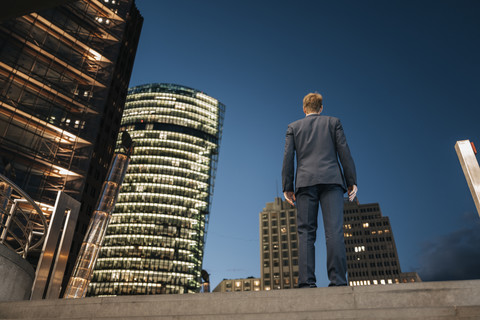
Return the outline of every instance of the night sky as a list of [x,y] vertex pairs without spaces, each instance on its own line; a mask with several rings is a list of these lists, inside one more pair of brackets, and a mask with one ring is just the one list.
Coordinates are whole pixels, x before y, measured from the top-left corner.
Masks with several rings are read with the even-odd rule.
[[[341,118],[357,169],[359,193],[358,198],[361,203],[379,202],[383,214],[390,219],[403,273],[416,270],[424,280],[480,279],[480,221],[454,148],[456,140],[470,139],[480,148],[480,2],[475,0],[425,1],[315,1],[137,0],[137,5],[145,19],[130,86],[159,82],[175,83],[203,91],[226,105],[226,114],[203,266],[211,275],[212,289],[224,278],[260,277],[259,236],[259,214],[268,202],[281,195],[281,170],[286,128],[289,123],[303,117],[302,100],[307,93],[317,91],[324,96],[324,114]],[[323,228],[320,224],[317,245],[317,286],[327,286]]]

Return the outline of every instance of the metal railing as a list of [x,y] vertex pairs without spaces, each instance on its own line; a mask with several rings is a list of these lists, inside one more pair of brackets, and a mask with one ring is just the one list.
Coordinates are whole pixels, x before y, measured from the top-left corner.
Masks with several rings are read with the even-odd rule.
[[45,239],[47,231],[47,221],[42,211],[38,205],[19,187],[2,174],[0,174],[0,243],[6,246],[20,255],[25,259],[29,252],[40,247],[43,243]]

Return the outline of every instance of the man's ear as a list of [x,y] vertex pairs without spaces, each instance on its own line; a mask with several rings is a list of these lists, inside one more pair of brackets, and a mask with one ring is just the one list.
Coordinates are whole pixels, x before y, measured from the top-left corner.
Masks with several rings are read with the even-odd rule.
[[322,113],[323,109],[323,105],[322,105],[319,111],[319,114]]

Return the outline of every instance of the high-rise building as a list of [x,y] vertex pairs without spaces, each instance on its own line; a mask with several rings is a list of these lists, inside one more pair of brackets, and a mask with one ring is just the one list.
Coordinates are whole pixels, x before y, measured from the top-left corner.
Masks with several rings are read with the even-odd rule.
[[350,286],[403,283],[408,282],[416,282],[421,281],[416,272],[403,273],[401,272],[399,260],[391,226],[388,217],[382,215],[379,204],[378,203],[360,204],[357,199],[353,202],[345,201],[344,206],[344,232],[347,255],[348,277]]
[[200,91],[175,84],[150,84],[130,88],[121,125],[121,131],[128,131],[136,144],[102,248],[98,257],[87,296],[92,296],[199,292],[205,236],[212,197],[225,109],[222,103]]
[[249,278],[233,279],[225,279],[221,281],[213,291],[214,292],[231,292],[254,291],[261,291],[261,278],[247,277]]
[[275,198],[274,202],[268,203],[259,216],[260,220],[260,251],[262,290],[270,290],[294,288],[298,287],[298,247],[296,217],[296,208],[280,198]]
[[[65,285],[83,238],[93,208],[96,202],[113,153],[143,20],[135,5],[134,0],[77,0],[54,8],[32,13],[2,22],[0,28],[0,172],[8,163],[15,168],[14,182],[40,203],[47,214],[54,203],[57,191],[61,190],[82,203],[64,283]],[[27,258],[35,265],[38,257],[33,254]]]

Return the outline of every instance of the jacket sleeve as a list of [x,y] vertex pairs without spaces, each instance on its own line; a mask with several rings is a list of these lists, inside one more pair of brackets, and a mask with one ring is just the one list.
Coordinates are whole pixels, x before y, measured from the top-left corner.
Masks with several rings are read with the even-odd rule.
[[284,156],[283,160],[282,173],[282,182],[283,192],[290,191],[294,191],[294,168],[295,146],[294,142],[293,129],[288,125],[286,136]]
[[337,152],[343,169],[347,187],[354,185],[357,185],[356,168],[348,146],[342,125],[338,118],[335,124],[335,140]]

